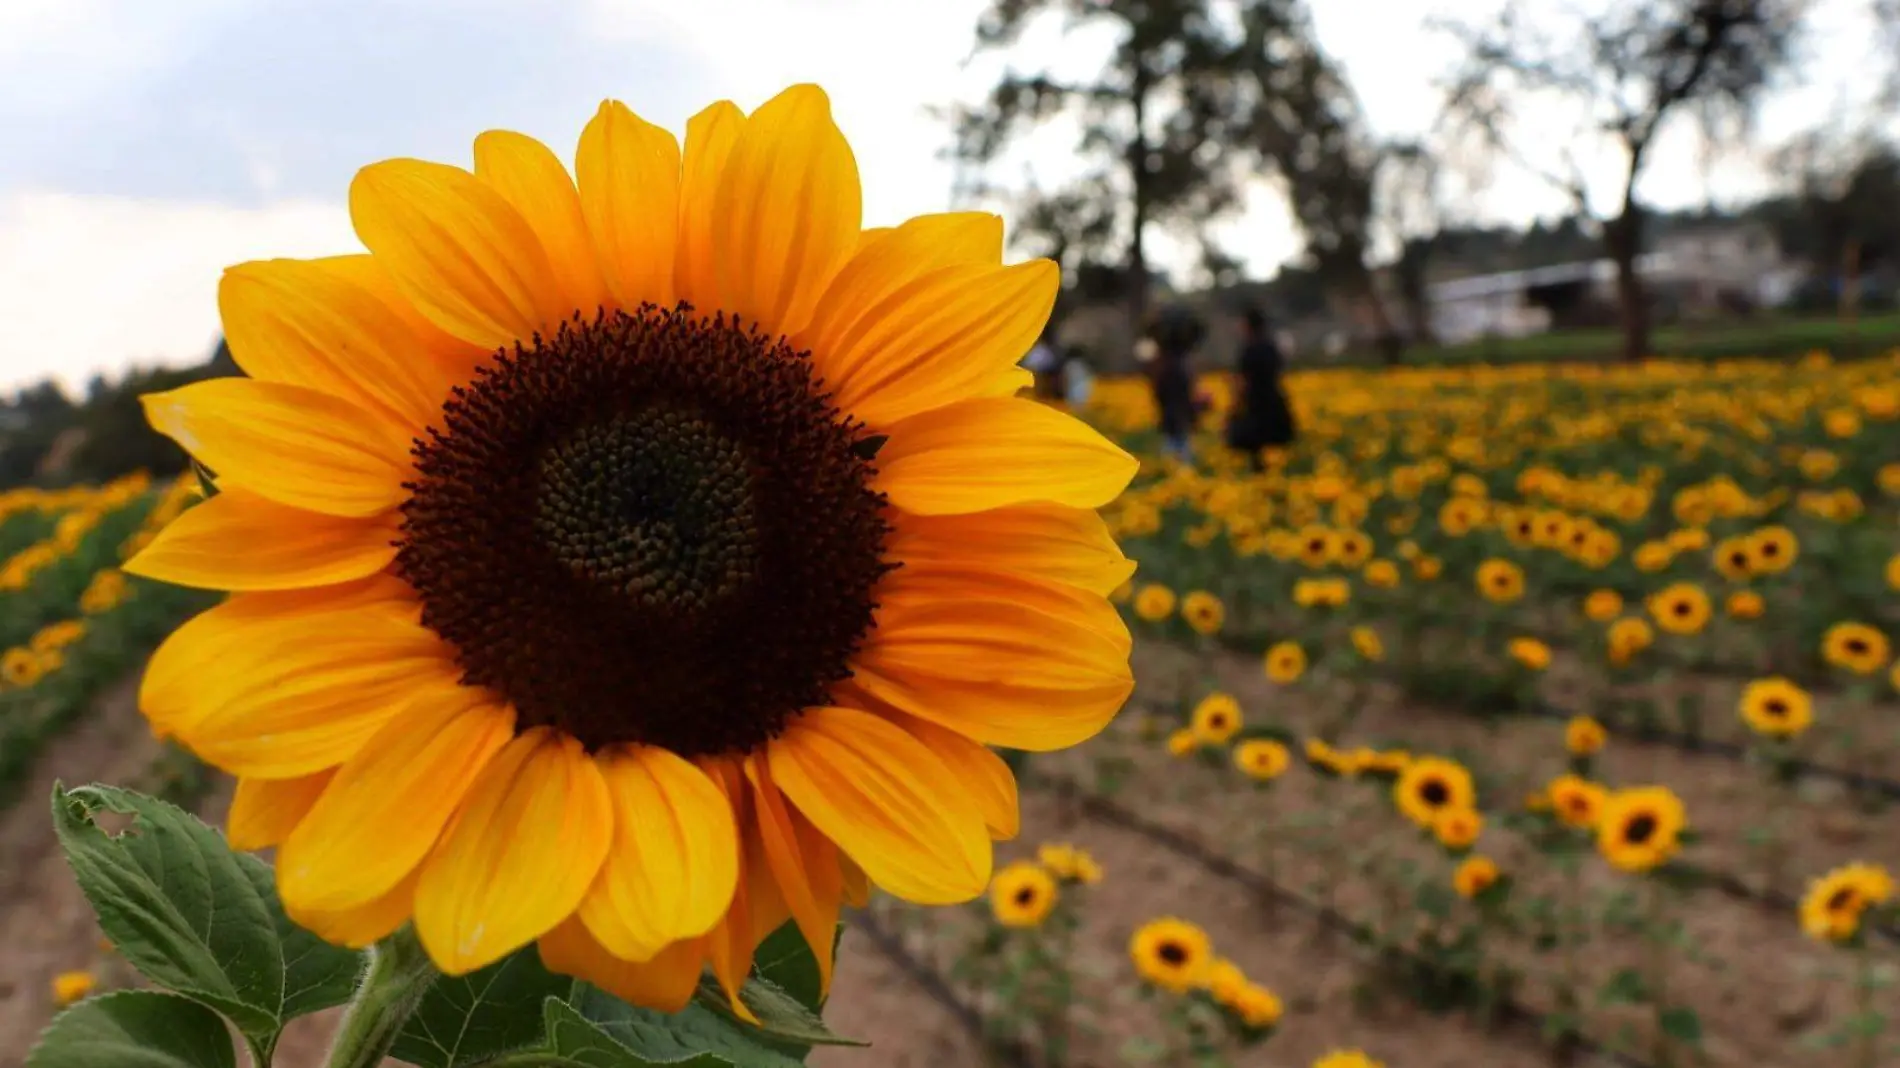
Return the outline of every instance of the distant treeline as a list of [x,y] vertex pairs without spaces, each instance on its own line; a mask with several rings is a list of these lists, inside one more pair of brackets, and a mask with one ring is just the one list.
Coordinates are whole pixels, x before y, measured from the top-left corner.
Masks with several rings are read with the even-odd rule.
[[0,398],[0,489],[21,485],[57,486],[78,483],[102,482],[143,468],[158,478],[185,470],[188,462],[183,451],[148,426],[139,401],[140,395],[168,390],[203,379],[240,373],[222,342],[210,359],[198,366],[181,369],[134,369],[113,380],[99,374],[89,382],[81,399],[72,396],[51,379]]

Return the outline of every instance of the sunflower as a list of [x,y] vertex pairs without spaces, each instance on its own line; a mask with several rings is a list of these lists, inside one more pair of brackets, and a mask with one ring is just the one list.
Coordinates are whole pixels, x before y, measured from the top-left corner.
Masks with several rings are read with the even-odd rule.
[[1526,637],[1513,638],[1508,644],[1507,651],[1509,656],[1523,667],[1534,672],[1540,672],[1548,668],[1551,658],[1551,651],[1548,645],[1538,639]]
[[1224,1005],[1236,998],[1249,981],[1241,968],[1231,960],[1219,956],[1208,965],[1200,984],[1216,1001]]
[[1584,829],[1595,828],[1608,795],[1602,786],[1573,774],[1565,774],[1551,781],[1544,794],[1552,811],[1568,826]]
[[1383,643],[1377,631],[1370,627],[1361,625],[1353,627],[1349,634],[1352,644],[1361,657],[1369,661],[1378,662],[1384,659],[1384,648]]
[[1396,563],[1388,559],[1375,559],[1366,564],[1362,573],[1368,585],[1375,588],[1396,588],[1400,583],[1400,573]]
[[1889,588],[1895,591],[1900,591],[1900,553],[1896,553],[1886,563],[1884,572],[1885,580]]
[[993,915],[1000,925],[1015,928],[1038,927],[1054,908],[1059,898],[1059,890],[1054,876],[1044,867],[1030,861],[1017,861],[998,870],[991,882],[989,896]]
[[1336,558],[1343,565],[1349,568],[1359,568],[1367,564],[1373,551],[1373,543],[1370,536],[1359,530],[1345,530],[1337,534]]
[[154,726],[240,778],[230,835],[243,848],[277,845],[277,885],[290,916],[332,941],[362,946],[409,922],[442,972],[462,975],[533,943],[547,965],[655,1009],[683,1006],[707,963],[734,1001],[759,940],[789,918],[805,934],[828,980],[838,909],[876,887],[920,904],[970,901],[990,883],[992,839],[1016,832],[1014,780],[989,745],[1048,750],[1074,744],[1102,728],[1130,693],[1129,635],[1105,596],[1132,573],[1097,514],[1135,474],[1135,460],[1072,417],[1022,398],[1018,359],[1043,328],[1060,280],[1052,262],[1002,267],[1000,222],[984,214],[927,215],[888,229],[863,230],[857,167],[821,89],[798,85],[746,115],[722,102],[690,119],[684,144],[610,100],[584,128],[572,178],[551,150],[514,132],[481,134],[472,171],[409,159],[369,165],[350,186],[350,216],[369,254],[234,266],[219,285],[224,334],[247,378],[212,379],[144,399],[149,419],[213,472],[219,493],[184,514],[126,567],[141,576],[237,592],[171,635],[145,673],[140,703]]
[[1281,684],[1289,684],[1299,679],[1306,669],[1307,658],[1302,646],[1295,641],[1281,641],[1270,647],[1264,655],[1263,664],[1265,674],[1271,681]]
[[1211,635],[1219,631],[1224,620],[1224,608],[1219,598],[1207,591],[1195,590],[1182,597],[1180,608],[1182,617],[1195,632],[1204,635]]
[[1483,816],[1472,808],[1457,807],[1441,809],[1435,816],[1431,825],[1432,832],[1440,844],[1448,849],[1456,851],[1467,849],[1476,842],[1483,829]]
[[1359,1049],[1346,1049],[1329,1052],[1313,1062],[1311,1068],[1385,1068],[1384,1064]]
[[1792,531],[1782,526],[1761,527],[1748,536],[1745,542],[1749,558],[1750,570],[1756,574],[1774,574],[1786,571],[1794,564],[1799,554],[1799,542]]
[[1515,564],[1505,560],[1493,558],[1481,562],[1476,574],[1476,582],[1479,592],[1488,600],[1494,603],[1509,603],[1518,600],[1524,593],[1524,578],[1522,570]]
[[1679,635],[1697,634],[1707,623],[1712,613],[1709,597],[1700,587],[1690,583],[1675,583],[1659,591],[1649,599],[1648,609],[1657,627],[1668,633]]
[[1736,582],[1744,581],[1753,574],[1753,555],[1748,537],[1735,536],[1724,539],[1717,544],[1712,553],[1712,560],[1717,571],[1726,579]]
[[1250,739],[1237,746],[1234,752],[1234,764],[1252,779],[1262,782],[1272,781],[1284,773],[1290,762],[1290,754],[1283,743],[1269,739]]
[[1661,785],[1620,790],[1607,796],[1597,824],[1598,849],[1614,867],[1627,872],[1646,872],[1668,861],[1678,850],[1686,816],[1682,802],[1670,789]]
[[1894,893],[1894,880],[1882,867],[1864,863],[1853,863],[1838,868],[1814,880],[1800,903],[1799,910],[1802,929],[1813,939],[1826,942],[1849,941],[1859,932],[1862,915],[1868,908],[1883,905]]
[[1046,868],[1061,881],[1093,885],[1099,883],[1103,876],[1103,869],[1089,852],[1066,843],[1048,843],[1038,848],[1037,861]]
[[1405,816],[1421,827],[1430,829],[1441,812],[1453,809],[1470,809],[1475,807],[1475,790],[1469,771],[1459,764],[1442,758],[1426,756],[1413,759],[1393,784],[1394,802]]
[[1585,599],[1584,612],[1587,618],[1595,622],[1607,622],[1620,614],[1623,608],[1623,599],[1617,591],[1609,589],[1596,589]]
[[1654,639],[1653,631],[1647,621],[1639,617],[1632,616],[1620,619],[1611,624],[1607,631],[1608,654],[1611,662],[1618,665],[1625,664],[1637,653],[1650,646]]
[[1601,723],[1591,716],[1579,714],[1571,717],[1565,725],[1565,748],[1572,756],[1583,757],[1594,755],[1603,748],[1607,740],[1607,732]]
[[1334,532],[1325,527],[1316,525],[1304,528],[1299,532],[1300,546],[1299,559],[1309,567],[1323,567],[1337,558],[1339,542]]
[[1139,973],[1147,982],[1174,993],[1185,993],[1202,985],[1213,958],[1211,943],[1204,930],[1194,924],[1170,917],[1149,921],[1133,934],[1129,948],[1130,955]]
[[1163,621],[1173,614],[1176,604],[1176,597],[1172,590],[1161,584],[1150,583],[1144,585],[1135,593],[1134,600],[1135,614],[1142,620],[1152,623]]
[[1245,984],[1230,998],[1222,1002],[1239,1020],[1244,1028],[1259,1031],[1274,1027],[1284,1014],[1283,1002],[1269,988],[1249,982]]
[[1467,899],[1476,898],[1498,882],[1501,873],[1494,861],[1482,855],[1473,855],[1463,860],[1453,873],[1453,886],[1458,894]]
[[1871,626],[1856,622],[1842,622],[1830,626],[1823,636],[1822,655],[1828,663],[1862,675],[1872,674],[1886,664],[1890,654],[1889,641],[1883,632]]
[[1422,555],[1413,562],[1414,577],[1422,581],[1430,581],[1439,577],[1443,571],[1443,561],[1438,557],[1427,555]]
[[1673,559],[1675,552],[1667,542],[1651,541],[1638,545],[1632,554],[1632,562],[1640,571],[1649,572],[1659,571],[1669,566]]
[[1760,618],[1766,611],[1765,601],[1761,594],[1751,590],[1740,590],[1731,593],[1726,600],[1725,610],[1730,617],[1739,620],[1751,620]]
[[1192,727],[1181,727],[1172,732],[1167,739],[1167,748],[1170,754],[1176,757],[1185,757],[1197,751],[1201,744],[1199,736]]
[[1224,745],[1239,731],[1243,724],[1242,710],[1235,698],[1225,693],[1213,693],[1202,699],[1193,710],[1191,728],[1198,742],[1205,745]]
[[1807,692],[1786,678],[1771,677],[1752,681],[1744,687],[1739,703],[1739,713],[1750,729],[1764,736],[1783,738],[1797,736],[1806,730],[1812,722],[1812,700]]
[[23,646],[6,649],[5,654],[0,654],[0,681],[10,688],[26,688],[34,685],[44,676],[43,655]]

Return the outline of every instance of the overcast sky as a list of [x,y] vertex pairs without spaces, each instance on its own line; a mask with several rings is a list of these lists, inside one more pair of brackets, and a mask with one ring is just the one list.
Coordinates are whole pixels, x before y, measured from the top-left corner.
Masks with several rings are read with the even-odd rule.
[[[215,281],[225,265],[251,258],[357,251],[343,204],[354,169],[373,160],[404,155],[468,164],[471,139],[486,128],[511,128],[543,138],[567,159],[581,127],[603,97],[621,98],[648,119],[679,130],[689,113],[726,97],[749,109],[793,81],[825,85],[863,171],[868,226],[946,207],[954,175],[937,156],[947,136],[925,107],[979,95],[1000,59],[964,67],[980,0],[222,0],[3,0],[0,4],[0,392],[51,373],[76,386],[96,371],[201,360],[216,339]],[[1381,133],[1417,132],[1435,115],[1431,81],[1452,59],[1451,46],[1423,29],[1430,12],[1482,17],[1499,0],[1325,0],[1313,4],[1323,44],[1344,63]],[[1673,206],[1753,195],[1766,183],[1760,168],[1738,158],[1709,169],[1684,137],[1663,154],[1644,190],[1653,202]],[[1224,239],[1263,276],[1297,250],[1277,196],[1264,186]],[[1526,219],[1562,205],[1536,178],[1502,171],[1469,205],[1488,219]],[[1010,63],[1088,69],[1103,41],[1061,36],[1053,24],[1031,36]],[[1844,15],[1823,27],[1815,69],[1844,75],[1865,58],[1866,31]],[[1820,80],[1771,108],[1763,132],[1782,135],[1831,108],[1836,83]],[[1072,157],[1070,140],[1058,130],[1012,167],[1028,166],[1053,181]]]

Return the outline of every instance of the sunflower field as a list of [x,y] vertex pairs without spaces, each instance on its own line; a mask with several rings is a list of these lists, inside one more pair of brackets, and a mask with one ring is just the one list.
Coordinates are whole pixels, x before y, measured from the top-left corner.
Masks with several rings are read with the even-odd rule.
[[1141,476],[1104,515],[1138,573],[1114,594],[1135,634],[1136,695],[1095,742],[1021,763],[1027,845],[960,929],[937,916],[872,905],[884,937],[938,971],[1011,1063],[1326,1064],[1894,1065],[1900,1059],[1900,920],[1892,874],[1900,865],[1900,434],[1900,356],[1840,364],[1817,352],[1804,360],[1295,373],[1287,381],[1302,433],[1295,448],[1252,459],[1219,447],[1231,383],[1212,375],[1195,464],[1163,462],[1145,381],[1101,383],[1085,416],[1144,459]]

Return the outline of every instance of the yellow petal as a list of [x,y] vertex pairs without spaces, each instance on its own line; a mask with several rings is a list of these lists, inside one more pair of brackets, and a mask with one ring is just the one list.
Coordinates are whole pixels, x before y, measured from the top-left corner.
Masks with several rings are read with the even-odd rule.
[[485,766],[511,737],[515,718],[505,708],[486,702],[482,691],[457,686],[426,693],[391,719],[338,774],[323,798],[284,843],[277,859],[279,891],[291,913],[344,911],[376,900],[418,868]]
[[762,106],[747,120],[721,176],[713,214],[713,247],[722,295],[719,307],[759,326],[768,334],[792,336],[804,326],[814,305],[835,273],[856,248],[861,220],[861,191],[857,166],[850,147],[832,119],[828,97],[814,85],[792,86]]
[[793,919],[814,954],[819,972],[821,991],[828,991],[833,973],[833,951],[842,895],[842,882],[836,845],[812,828],[804,817],[788,808],[772,778],[765,755],[754,752],[746,761],[745,770],[752,787],[756,828],[767,866]]
[[248,630],[312,608],[334,610],[346,605],[371,603],[395,594],[393,579],[377,579],[339,589],[238,594],[199,614],[172,632],[150,658],[140,683],[139,706],[159,737],[174,737],[187,732],[213,708],[200,695],[201,681],[223,671],[225,658],[248,641]]
[[1135,564],[1123,555],[1104,521],[1093,510],[1032,503],[961,515],[913,515],[894,511],[888,553],[892,559],[925,566],[969,567],[987,571],[1000,571],[1074,585],[1090,592],[1106,595],[1120,585],[1135,571]]
[[919,514],[959,514],[1031,502],[1044,502],[1094,509],[1115,499],[1132,478],[1138,466],[1135,459],[1078,419],[1031,400],[983,397],[923,412],[888,427],[888,439],[878,454],[876,484],[897,507]]
[[892,573],[878,589],[877,623],[854,662],[852,685],[908,714],[940,723],[980,742],[1030,750],[1048,750],[1073,746],[1102,730],[1133,690],[1128,629],[1105,598],[1065,585],[998,573],[960,572],[907,567]]
[[276,779],[306,774],[347,761],[406,704],[420,694],[458,686],[460,672],[438,638],[419,624],[414,605],[400,605],[312,609],[262,620],[212,635],[217,648],[194,654],[186,663],[209,652],[214,667],[185,682],[196,689],[188,699],[206,709],[179,731],[180,739],[204,760],[237,774]]
[[678,227],[681,159],[678,145],[671,132],[642,120],[619,101],[603,101],[595,117],[585,126],[577,148],[576,167],[580,200],[597,259],[609,289],[621,307],[631,312],[646,301],[666,308],[674,304],[674,250]]
[[599,760],[613,804],[613,845],[578,913],[593,935],[616,957],[630,961],[646,961],[669,944],[706,934],[728,910],[737,884],[740,846],[728,797],[697,767],[666,749],[630,745]]
[[389,271],[370,254],[357,254],[323,258],[309,262],[375,295],[391,313],[397,316],[415,339],[417,348],[411,355],[417,359],[427,358],[444,367],[453,382],[467,382],[476,366],[488,360],[494,350],[448,333],[417,309],[402,293]]
[[[758,932],[764,912],[782,908],[754,831],[743,835],[746,851],[740,862],[740,872],[730,908],[705,938],[706,951],[716,979],[726,993],[732,1010],[745,1021],[757,1024],[757,1018],[739,997],[761,937]],[[702,758],[699,765],[728,801],[737,827],[750,828],[752,810],[745,778],[734,759],[727,757]]]
[[569,317],[576,309],[562,304],[560,290],[541,242],[518,211],[495,189],[458,167],[400,158],[360,169],[349,190],[349,206],[356,233],[416,309],[447,332],[488,349],[511,347]]
[[813,349],[816,359],[828,362],[860,324],[892,297],[923,276],[951,266],[995,266],[1000,263],[1003,233],[1001,217],[986,212],[960,212],[915,216],[898,227],[862,230],[856,251],[833,278],[815,306],[809,324],[801,331],[795,347]]
[[354,949],[365,948],[387,937],[409,920],[413,913],[417,872],[412,872],[388,892],[365,904],[333,911],[306,911],[292,914],[295,922],[330,942]]
[[812,349],[826,380],[835,386],[834,400],[841,409],[880,429],[916,413],[992,392],[997,381],[1012,379],[1024,354],[1044,330],[1059,284],[1060,272],[1051,261],[1037,260],[1009,267],[958,266],[935,271],[898,290],[839,338],[835,348]]
[[613,837],[612,801],[598,768],[576,739],[537,726],[516,737],[487,763],[448,830],[422,867],[416,898],[415,923],[419,939],[439,968],[449,975],[467,974],[538,938],[574,913],[600,867]]
[[1012,840],[1020,833],[1020,809],[1017,782],[1007,763],[989,748],[953,730],[930,721],[890,711],[886,716],[917,738],[935,753],[970,793],[982,813],[985,824],[996,840]]
[[227,837],[232,848],[243,851],[261,850],[281,843],[310,811],[334,776],[335,769],[326,769],[312,774],[288,779],[240,778],[237,783],[226,820]]
[[332,585],[367,577],[385,568],[395,557],[399,523],[396,512],[368,518],[330,516],[281,505],[235,485],[183,512],[123,567],[129,573],[179,585],[222,590],[276,590]]
[[520,215],[539,238],[565,304],[589,319],[608,302],[607,288],[598,265],[575,184],[558,157],[541,141],[515,132],[495,130],[477,136],[474,146],[475,176],[494,188]]
[[649,960],[634,962],[617,958],[600,943],[578,919],[570,918],[541,937],[537,945],[542,962],[550,971],[579,978],[635,1005],[665,1013],[680,1012],[690,1001],[700,979],[705,959],[704,939],[683,940],[666,947]]
[[421,427],[434,417],[456,381],[449,367],[418,352],[418,337],[380,294],[327,261],[281,259],[240,264],[226,270],[219,283],[218,302],[226,339],[234,359],[255,379],[319,390],[339,397],[402,426]]
[[824,707],[803,711],[768,748],[771,774],[787,798],[880,886],[895,895],[918,904],[952,904],[970,900],[982,892],[991,874],[990,840],[976,805],[942,761],[917,739],[883,718],[855,709]]
[[249,489],[281,504],[336,516],[367,517],[393,509],[408,496],[401,483],[412,476],[410,433],[342,399],[307,388],[240,378],[219,378],[141,397],[149,422],[216,473],[220,484]]
[[676,277],[679,298],[693,305],[703,315],[719,309],[720,290],[713,245],[714,208],[720,178],[746,120],[743,112],[729,101],[720,101],[691,117],[687,123],[680,191]]

